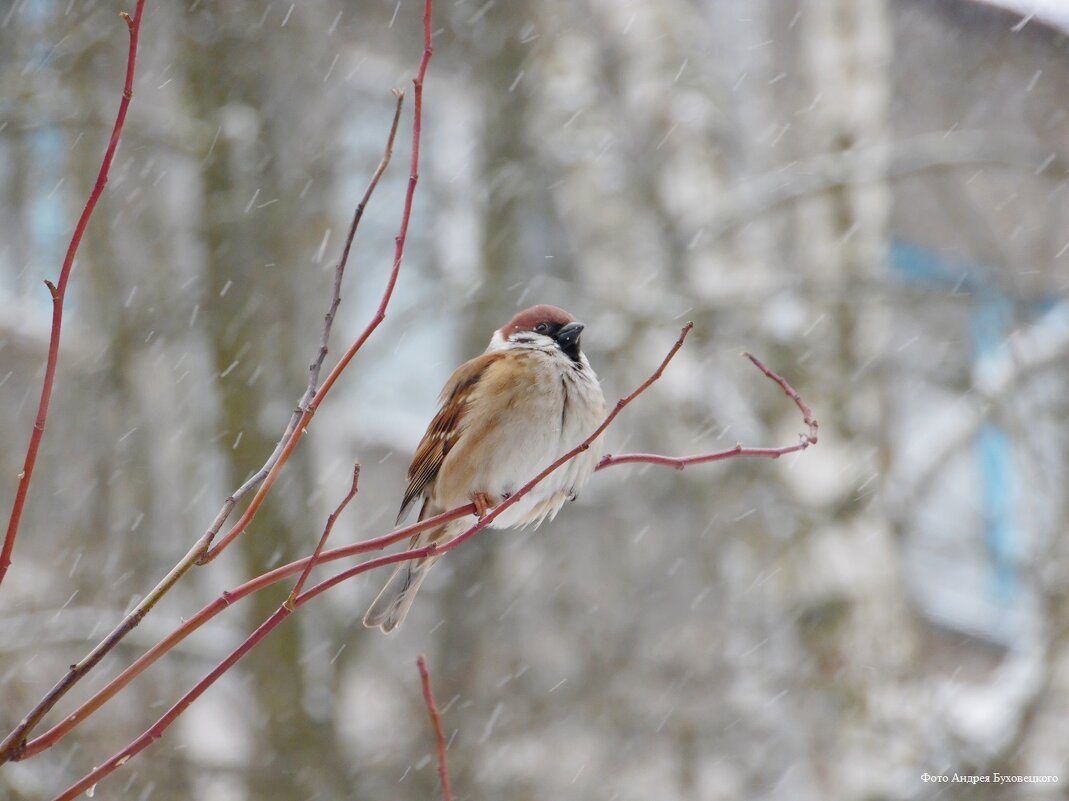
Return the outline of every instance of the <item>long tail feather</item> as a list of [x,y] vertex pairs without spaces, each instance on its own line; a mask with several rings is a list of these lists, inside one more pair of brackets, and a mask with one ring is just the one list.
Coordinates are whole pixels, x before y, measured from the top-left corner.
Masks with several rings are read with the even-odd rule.
[[369,628],[379,628],[385,633],[391,632],[405,619],[428,569],[435,559],[430,559],[417,562],[410,561],[402,563],[395,569],[385,586],[371,605],[363,619],[363,624]]

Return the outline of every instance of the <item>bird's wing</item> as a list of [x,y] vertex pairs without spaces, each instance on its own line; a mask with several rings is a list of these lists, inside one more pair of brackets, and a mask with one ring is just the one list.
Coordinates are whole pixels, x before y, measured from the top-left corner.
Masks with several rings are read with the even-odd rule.
[[439,410],[431,422],[418,447],[408,470],[408,484],[397,519],[399,525],[416,501],[425,494],[436,477],[448,453],[455,445],[464,431],[464,419],[478,390],[479,384],[488,369],[504,355],[501,351],[481,355],[461,365],[448,380],[441,394]]

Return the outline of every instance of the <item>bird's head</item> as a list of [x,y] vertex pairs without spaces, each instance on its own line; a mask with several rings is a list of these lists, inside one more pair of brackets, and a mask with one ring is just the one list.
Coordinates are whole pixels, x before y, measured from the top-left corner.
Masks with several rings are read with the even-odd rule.
[[568,312],[555,306],[540,304],[524,310],[515,315],[508,323],[494,333],[490,346],[491,351],[514,347],[538,347],[555,346],[574,361],[578,362],[580,357],[580,336],[584,328],[583,324],[579,322]]

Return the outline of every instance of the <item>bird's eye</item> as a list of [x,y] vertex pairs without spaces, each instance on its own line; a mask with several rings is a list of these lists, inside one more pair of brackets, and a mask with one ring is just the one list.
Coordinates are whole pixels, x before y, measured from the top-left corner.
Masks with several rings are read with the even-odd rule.
[[534,327],[534,332],[541,334],[547,334],[549,330],[549,326],[545,323],[540,323]]

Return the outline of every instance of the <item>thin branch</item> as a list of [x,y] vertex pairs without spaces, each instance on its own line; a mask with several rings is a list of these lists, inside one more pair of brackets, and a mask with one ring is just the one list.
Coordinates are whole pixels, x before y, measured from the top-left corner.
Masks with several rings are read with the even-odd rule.
[[404,92],[398,92],[394,116],[384,154],[355,212],[341,257],[335,269],[334,291],[324,324],[316,359],[310,365],[308,387],[276,448],[262,468],[226,499],[210,527],[167,574],[90,653],[71,667],[34,708],[0,744],[0,762],[24,757],[28,734],[68,691],[126,636],[133,630],[167,592],[195,565],[201,562],[213,540],[241,498],[267,478],[242,518],[242,529],[248,525],[310,420],[309,398],[316,398],[316,386],[335,314],[340,303],[340,288],[350,249],[365,208],[391,158]]
[[[341,301],[341,286],[353,242],[367,205],[391,159],[405,93],[395,89],[396,106],[384,153],[360,201],[356,206],[340,258],[335,268],[332,299],[326,314],[316,357],[309,367],[309,379],[305,392],[294,411],[284,432],[271,455],[261,468],[227,499],[212,525],[204,536],[204,543],[198,558],[202,557],[239,500],[269,476],[281,469],[280,460],[283,465],[294,448],[286,449],[300,426],[302,430],[312,416],[308,412],[309,406],[317,391],[319,378],[323,363],[328,352],[329,339],[334,320]],[[270,487],[265,487],[257,495],[261,502],[253,501],[258,508]],[[251,521],[252,516],[246,509],[247,520],[244,527]]]
[[203,692],[247,653],[272,630],[295,610],[294,598],[299,592],[322,550],[338,518],[357,493],[360,469],[355,465],[351,489],[328,517],[324,530],[313,554],[305,560],[306,565],[292,591],[275,612],[262,624],[236,649],[217,666],[162,717],[158,724],[142,735],[125,754],[114,758],[92,772],[55,799],[72,799],[95,786],[99,780],[124,764],[131,757],[162,736],[162,731],[199,697]]
[[297,600],[299,604],[356,575],[378,567],[403,561],[446,553],[456,548],[488,526],[501,514],[524,497],[545,478],[581,453],[585,452],[625,408],[651,385],[660,378],[667,366],[681,347],[694,324],[688,322],[671,348],[656,370],[631,394],[619,400],[613,409],[586,439],[552,463],[510,496],[497,505],[468,529],[442,544],[432,542],[424,546],[373,559],[348,569],[306,590]]
[[305,565],[299,577],[283,605],[288,611],[293,611],[296,597],[301,593],[311,571],[319,560],[336,521],[348,504],[357,495],[360,473],[360,466],[358,462],[354,467],[353,476],[350,490],[333,512],[329,515],[321,537],[312,555],[305,560]]
[[299,405],[299,411],[304,411],[312,400],[318,388],[319,376],[325,358],[328,352],[329,337],[334,318],[341,301],[341,288],[343,274],[357,230],[367,205],[381,177],[391,160],[394,142],[399,123],[404,97],[404,90],[394,90],[396,103],[394,115],[384,154],[363,195],[355,210],[344,246],[335,273],[332,302],[325,317],[319,352],[316,359],[309,367],[309,382],[304,396]]
[[442,788],[443,801],[452,801],[452,793],[446,758],[446,743],[440,714],[432,692],[429,673],[425,658],[421,653],[417,660],[417,666],[420,674],[423,694],[434,732],[436,744],[438,771]]
[[241,485],[239,489],[228,498],[224,506],[225,514],[221,512],[207,534],[213,539],[229,515],[235,503],[267,477],[277,462],[286,444],[292,436],[316,392],[323,363],[328,352],[330,335],[335,317],[341,302],[341,287],[351,248],[366,207],[382,176],[391,161],[404,98],[403,90],[394,90],[396,101],[395,110],[384,153],[355,210],[341,254],[335,268],[332,299],[325,316],[317,356],[309,366],[309,380],[304,394],[298,403],[284,432],[271,455],[261,468]]
[[262,485],[239,520],[201,559],[201,563],[209,563],[246,529],[284,465],[302,438],[314,414],[348,364],[384,319],[398,278],[404,254],[415,191],[419,175],[419,162],[422,126],[422,106],[423,84],[428,64],[433,52],[431,41],[431,0],[426,1],[424,13],[424,51],[414,80],[414,101],[411,168],[399,231],[395,239],[395,252],[392,270],[375,315],[366,327],[340,359],[304,410],[297,426]]
[[770,369],[761,361],[749,353],[742,354],[752,362],[764,375],[779,385],[783,391],[795,404],[802,414],[804,422],[810,431],[803,437],[809,445],[817,445],[819,424],[814,418],[811,410],[798,393],[785,379]]
[[[234,603],[251,594],[305,570],[310,561],[310,556],[275,569],[222,594],[186,620],[173,632],[147,651],[73,712],[45,733],[16,749],[8,747],[8,753],[0,748],[0,760],[21,760],[30,758],[52,746],[103,705],[161,657],[210,620]],[[434,526],[474,513],[474,505],[469,504],[419,522],[380,537],[322,552],[317,563],[323,564],[373,550],[379,550]]]
[[[538,484],[558,468],[589,448],[620,412],[659,378],[668,364],[681,347],[693,324],[688,322],[683,328],[672,348],[652,375],[628,396],[620,400],[599,426],[585,440],[551,464],[467,530],[440,546],[436,543],[367,561],[321,582],[284,603],[247,638],[148,729],[143,734],[59,795],[53,801],[70,801],[97,783],[161,737],[166,730],[199,696],[297,608],[334,586],[354,576],[383,565],[450,551],[485,528],[501,513],[527,494]],[[432,0],[426,0],[425,24],[428,38],[430,34],[429,13]]]
[[736,457],[762,457],[775,459],[787,454],[802,451],[813,445],[817,444],[819,424],[813,416],[812,411],[799,394],[784,378],[770,369],[760,360],[747,352],[742,354],[768,378],[778,384],[785,394],[793,401],[801,413],[808,432],[801,435],[799,442],[792,445],[776,448],[745,448],[738,442],[734,447],[718,452],[681,457],[675,457],[656,454],[639,453],[625,454],[615,456],[607,454],[600,461],[596,469],[600,470],[608,467],[632,463],[645,463],[669,467],[682,471],[689,466],[714,462]]
[[53,801],[71,801],[95,785],[153,742],[161,737],[164,730],[206,690],[292,612],[282,605],[236,649],[222,661],[175,705],[152,727],[122,751],[94,770],[56,797]]
[[[28,743],[11,759],[27,759],[54,745],[164,655],[207,622],[237,601],[297,573],[310,570],[311,556],[277,568],[227,591],[183,622],[181,626],[150,649],[54,727]],[[734,457],[761,457],[774,458],[805,449],[816,442],[817,425],[808,406],[786,381],[751,356],[751,361],[767,376],[781,386],[798,407],[811,431],[796,444],[779,448],[744,448],[740,445],[717,453],[680,457],[638,453],[603,457],[596,470],[623,464],[647,463],[672,467],[681,470],[690,465],[719,461]],[[474,505],[468,504],[378,537],[321,552],[315,563],[321,564],[384,548],[441,524],[475,513]],[[319,591],[357,574],[385,565],[427,555],[430,549],[426,547],[374,559],[360,564],[333,579]],[[680,338],[657,371],[644,385],[618,404],[613,416],[658,377],[681,344],[690,327],[681,332]],[[293,608],[304,602],[306,593],[295,593]]]
[[33,426],[3,544],[0,548],[0,584],[4,578],[11,563],[11,558],[46,424],[58,363],[65,295],[77,252],[90,219],[107,183],[110,170],[124,126],[129,105],[132,99],[137,50],[144,0],[138,0],[133,18],[124,11],[120,15],[126,23],[130,35],[126,73],[123,91],[111,136],[94,185],[76,225],[66,253],[57,284],[45,281],[52,298],[52,324],[44,377],[36,418]]

